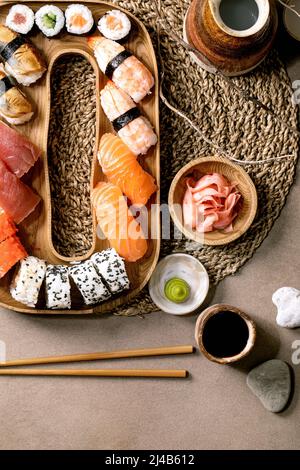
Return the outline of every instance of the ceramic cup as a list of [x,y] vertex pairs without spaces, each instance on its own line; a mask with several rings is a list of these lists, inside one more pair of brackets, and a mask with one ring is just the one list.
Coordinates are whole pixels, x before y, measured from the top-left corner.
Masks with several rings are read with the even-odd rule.
[[193,54],[193,58],[204,68],[209,71],[214,72],[218,69],[228,76],[241,75],[253,69],[263,61],[272,47],[276,35],[278,24],[278,19],[275,0],[193,0],[185,19],[184,28],[184,38],[202,54]]
[[[256,327],[254,322],[248,315],[237,308],[226,304],[216,304],[216,305],[209,307],[200,314],[197,320],[195,330],[195,338],[200,350],[206,358],[219,364],[231,364],[241,360],[250,353],[254,346],[256,338]],[[223,327],[217,331],[217,323],[211,324],[209,331],[208,329],[209,321],[215,316],[223,312],[237,315],[240,322],[238,322],[242,329],[243,334],[247,331],[247,338],[242,349],[241,349],[233,355],[225,356],[221,357],[212,353],[212,351],[218,349],[218,342],[220,339],[220,335],[223,335],[222,343],[228,341],[229,346],[233,340],[234,342],[234,332],[226,330],[226,316],[223,320]],[[236,330],[236,334],[241,334],[241,330]],[[208,340],[210,344],[215,345],[212,347],[208,347]],[[230,322],[230,327],[233,325]],[[229,336],[224,338],[225,335]]]

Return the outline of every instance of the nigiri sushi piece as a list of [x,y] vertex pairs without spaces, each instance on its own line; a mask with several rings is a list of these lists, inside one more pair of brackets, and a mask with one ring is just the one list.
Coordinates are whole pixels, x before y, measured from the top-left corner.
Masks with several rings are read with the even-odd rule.
[[7,215],[4,210],[0,208],[0,243],[16,233],[17,229],[12,219]]
[[20,262],[20,267],[11,284],[10,291],[12,297],[19,302],[31,307],[35,307],[38,301],[40,291],[46,272],[46,262],[33,256],[28,256]]
[[104,301],[111,297],[111,293],[110,292],[104,283],[102,279],[96,270],[92,261],[88,260],[84,262],[77,265],[71,266],[69,269],[69,273],[80,292],[86,305],[91,305],[99,303]]
[[115,249],[111,248],[100,252],[94,253],[91,258],[96,270],[101,276],[104,280],[112,294],[117,294],[122,292],[130,288],[130,282],[127,275],[124,260],[118,254]]
[[91,196],[93,206],[96,212],[97,220],[103,233],[109,241],[112,248],[116,250],[118,254],[126,260],[132,262],[139,260],[146,254],[148,247],[147,242],[140,226],[128,208],[126,201],[119,187],[110,183],[99,182],[93,190]]
[[20,4],[16,4],[11,7],[8,14],[6,18],[6,26],[18,33],[24,34],[28,34],[31,30],[34,24],[34,13],[31,8],[26,5]]
[[23,36],[3,25],[0,25],[0,57],[5,64],[5,68],[9,75],[13,76],[21,85],[28,86],[37,81],[43,75],[46,70],[46,66],[39,53],[31,42]]
[[0,158],[5,164],[18,178],[21,178],[35,163],[42,153],[29,139],[17,131],[0,121]]
[[33,111],[31,103],[16,85],[14,81],[7,75],[2,64],[0,66],[0,114],[8,123],[16,125],[22,124],[29,121],[33,115]]
[[114,129],[127,146],[135,155],[146,154],[150,147],[157,144],[157,137],[148,119],[143,116],[142,117],[139,109],[128,95],[122,90],[116,87],[116,86],[113,82],[109,81],[100,93],[101,104],[104,111],[109,120],[112,122]]
[[15,234],[5,240],[0,244],[0,278],[4,277],[7,273],[14,265],[27,256],[27,254],[19,239]]
[[145,205],[151,196],[157,189],[154,178],[142,168],[135,156],[119,137],[112,134],[104,134],[101,139],[98,155],[98,159],[104,173],[110,182],[120,187],[121,191],[129,198],[132,204],[137,205]]
[[67,266],[61,265],[53,265],[49,264],[46,269],[45,283],[46,293],[46,302],[47,308],[52,309],[71,309],[71,287],[69,277],[69,271]]
[[14,221],[17,224],[23,221],[36,207],[40,201],[40,197],[31,190],[31,188],[24,184],[16,175],[9,171],[5,164],[0,159],[0,205],[4,210]]
[[154,84],[154,80],[153,76],[146,66],[141,62],[130,52],[121,45],[116,42],[101,36],[93,36],[87,39],[89,47],[93,50],[99,66],[100,70],[121,89],[127,93],[137,104],[149,94]]
[[105,13],[100,19],[98,23],[98,28],[101,34],[106,38],[116,41],[124,41],[129,35],[131,28],[131,22],[127,15],[123,12],[119,10],[112,10]]

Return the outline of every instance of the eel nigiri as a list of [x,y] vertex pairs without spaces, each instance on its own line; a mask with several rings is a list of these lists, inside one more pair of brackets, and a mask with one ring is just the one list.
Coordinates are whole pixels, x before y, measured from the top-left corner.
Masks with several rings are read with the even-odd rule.
[[116,250],[118,254],[126,260],[132,262],[139,260],[146,254],[148,247],[147,242],[140,226],[128,208],[126,201],[119,187],[110,183],[99,182],[93,190],[91,196],[93,206],[96,212],[97,220],[103,233],[109,241],[112,248]]
[[0,158],[11,171],[20,179],[35,163],[42,153],[30,140],[23,135],[2,122],[0,120]]
[[145,205],[151,196],[157,189],[154,178],[141,167],[135,156],[119,137],[112,134],[104,134],[101,139],[98,155],[99,162],[102,168],[103,172],[107,177],[110,182],[119,186],[122,191],[130,200],[132,204],[141,205]]
[[126,92],[136,103],[139,103],[150,91],[154,84],[154,79],[151,73],[144,64],[143,64],[133,55],[121,45],[114,41],[100,36],[93,36],[88,39],[88,45],[93,50],[99,66],[100,70],[120,88]]
[[11,75],[21,84],[27,86],[37,81],[43,74],[46,70],[46,66],[43,60],[33,44],[25,37],[11,30],[7,27],[3,25],[0,25],[0,56],[5,65],[6,71]]
[[16,85],[10,77],[6,73],[2,64],[0,66],[0,115],[5,118],[8,123],[16,125],[22,124],[29,121],[33,115],[33,111],[31,103]]
[[106,115],[113,125],[114,129],[118,134],[119,136],[135,155],[146,154],[149,148],[157,143],[157,137],[148,119],[141,115],[140,111],[130,97],[123,91],[115,86],[113,82],[109,81],[100,94],[102,107]]
[[14,174],[8,169],[4,163],[0,160],[0,205],[9,216],[18,224],[28,216],[33,211],[40,201],[40,197],[31,190],[31,188],[26,185]]

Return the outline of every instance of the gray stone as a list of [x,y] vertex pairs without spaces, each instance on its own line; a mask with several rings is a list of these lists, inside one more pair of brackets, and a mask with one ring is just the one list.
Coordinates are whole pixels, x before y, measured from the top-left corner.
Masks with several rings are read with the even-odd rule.
[[247,377],[247,384],[251,390],[260,400],[265,408],[270,412],[277,413],[283,410],[287,405],[291,392],[291,373],[288,365],[283,361],[274,359],[261,364],[252,370],[250,372]]

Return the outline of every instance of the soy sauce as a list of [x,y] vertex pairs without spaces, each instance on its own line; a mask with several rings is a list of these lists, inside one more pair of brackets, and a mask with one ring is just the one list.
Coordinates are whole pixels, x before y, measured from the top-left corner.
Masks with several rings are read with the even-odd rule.
[[223,311],[218,313],[217,313],[208,319],[204,327],[203,336],[202,338],[203,344],[207,352],[213,356],[219,358],[231,357],[236,355],[243,351],[247,343],[249,336],[249,330],[245,320],[236,313],[229,311]]

